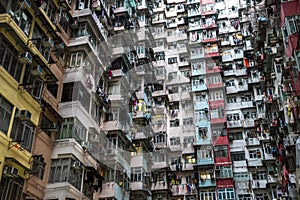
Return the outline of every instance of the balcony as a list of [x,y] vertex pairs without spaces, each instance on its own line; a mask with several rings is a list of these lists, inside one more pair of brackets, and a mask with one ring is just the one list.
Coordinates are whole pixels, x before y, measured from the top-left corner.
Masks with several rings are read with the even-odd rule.
[[99,195],[98,198],[104,199],[107,198],[126,199],[126,196],[130,197],[129,196],[128,192],[124,191],[118,184],[119,183],[111,182],[107,182],[103,184],[102,185],[102,191]]
[[266,189],[267,187],[267,180],[253,180],[252,183],[252,189]]
[[221,70],[219,66],[217,66],[213,65],[215,66],[210,66],[208,67],[207,65],[206,70],[206,72],[207,74],[212,73],[221,73]]
[[244,119],[243,127],[245,128],[254,127],[255,125],[255,120],[253,119]]
[[237,88],[238,87],[234,85],[232,86],[226,86],[226,94],[238,93],[236,92],[238,92]]
[[214,179],[200,179],[199,183],[199,187],[201,188],[206,187],[211,187],[216,186],[216,180]]
[[154,191],[161,190],[169,190],[169,184],[165,181],[167,180],[158,180],[157,182],[153,183],[152,184],[151,188],[152,192],[154,189]]
[[239,128],[243,126],[242,120],[238,120],[234,121],[227,121],[227,128]]
[[206,108],[210,107],[209,106],[207,98],[205,101],[198,101],[194,102],[194,110],[198,110]]
[[195,92],[199,91],[203,91],[207,90],[207,88],[206,84],[202,84],[192,83],[192,91]]
[[260,141],[259,138],[247,138],[246,141],[248,146],[256,146],[260,145]]
[[105,121],[107,122],[103,122],[102,129],[105,131],[122,131],[123,125],[118,121]]
[[275,160],[276,158],[271,154],[269,154],[265,152],[264,157],[263,159],[266,160]]
[[135,156],[131,156],[130,165],[131,168],[136,167],[143,167],[146,171],[150,171],[149,165],[148,161],[149,163],[150,157],[149,158],[150,154],[150,153],[143,153],[143,154]]
[[59,183],[48,183],[46,188],[45,197],[47,199],[54,199],[58,196],[61,198],[65,199],[69,197],[73,197],[75,199],[80,199],[84,198],[83,193],[82,193],[76,188],[71,184],[67,182],[61,182]]
[[173,102],[178,101],[176,102],[180,101],[180,95],[177,93],[173,94],[169,94],[168,97],[170,102]]
[[210,165],[214,165],[214,159],[212,158],[197,158],[197,164],[203,166]]
[[248,159],[247,161],[248,167],[256,167],[263,166],[262,161],[262,159],[260,158],[256,158],[258,159]]
[[149,196],[151,194],[150,187],[146,187],[148,186],[144,183],[142,182],[130,182],[130,186],[131,192],[138,191],[143,191],[148,193]]
[[247,167],[247,163],[246,160],[241,160],[243,161],[233,161],[233,167],[239,168],[242,167]]

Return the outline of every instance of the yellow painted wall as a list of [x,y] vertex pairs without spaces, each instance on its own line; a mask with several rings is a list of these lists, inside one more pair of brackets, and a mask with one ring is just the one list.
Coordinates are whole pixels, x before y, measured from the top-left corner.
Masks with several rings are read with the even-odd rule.
[[[14,115],[16,108],[20,109],[28,110],[32,114],[31,118],[31,122],[36,126],[38,126],[40,115],[41,110],[40,106],[36,101],[36,100],[32,98],[28,92],[23,89],[19,89],[17,81],[13,79],[9,73],[0,65],[0,84],[1,82],[0,91],[0,95],[7,99],[10,103],[14,105],[13,113],[7,135],[1,132],[0,133],[0,163],[1,161],[0,170],[0,180],[1,178],[3,169],[5,161],[5,157],[12,157],[29,169],[30,167],[30,163],[31,153],[25,150],[21,151],[14,147],[14,143],[11,143],[11,139],[9,137],[11,133]],[[26,174],[24,172],[19,166],[14,166],[19,169],[19,175],[24,178]]]

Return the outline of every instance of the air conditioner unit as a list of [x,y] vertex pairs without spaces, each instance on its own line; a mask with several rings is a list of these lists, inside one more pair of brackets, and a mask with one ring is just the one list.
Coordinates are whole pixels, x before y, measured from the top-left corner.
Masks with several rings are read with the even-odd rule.
[[83,141],[81,144],[82,147],[86,149],[92,148],[91,147],[91,146],[90,142],[86,141]]
[[32,62],[32,55],[28,52],[24,53],[21,53],[18,58],[18,61],[23,64],[31,64]]
[[20,110],[17,112],[15,117],[23,121],[29,121],[31,118],[31,113],[27,110]]
[[272,74],[271,72],[271,78],[276,78],[276,75],[274,71]]
[[30,72],[32,76],[39,77],[43,75],[43,66],[42,68],[39,64],[39,66],[33,66]]
[[12,166],[5,166],[3,172],[3,174],[4,176],[15,177],[15,178],[18,177],[19,170],[16,168]]
[[74,161],[72,165],[73,168],[75,169],[80,170],[82,166],[80,161]]
[[54,40],[50,38],[44,38],[42,41],[42,45],[45,47],[54,47]]
[[80,2],[79,5],[78,9],[81,10],[85,9],[84,8],[84,2]]

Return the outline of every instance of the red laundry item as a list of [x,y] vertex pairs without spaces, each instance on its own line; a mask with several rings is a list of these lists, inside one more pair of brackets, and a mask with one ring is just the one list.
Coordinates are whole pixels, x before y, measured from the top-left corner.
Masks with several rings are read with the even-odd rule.
[[246,58],[244,58],[243,61],[245,67],[250,67],[249,60]]

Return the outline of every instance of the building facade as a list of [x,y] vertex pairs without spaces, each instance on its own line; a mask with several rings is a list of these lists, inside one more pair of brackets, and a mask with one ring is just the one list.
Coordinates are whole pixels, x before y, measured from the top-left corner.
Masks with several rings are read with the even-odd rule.
[[264,0],[81,0],[10,0],[0,2],[0,144],[0,200],[32,199],[61,200],[93,199],[112,200],[145,200],[231,200],[298,199],[298,185],[300,160],[299,105],[300,101],[299,58],[300,5],[298,0],[282,1]]

